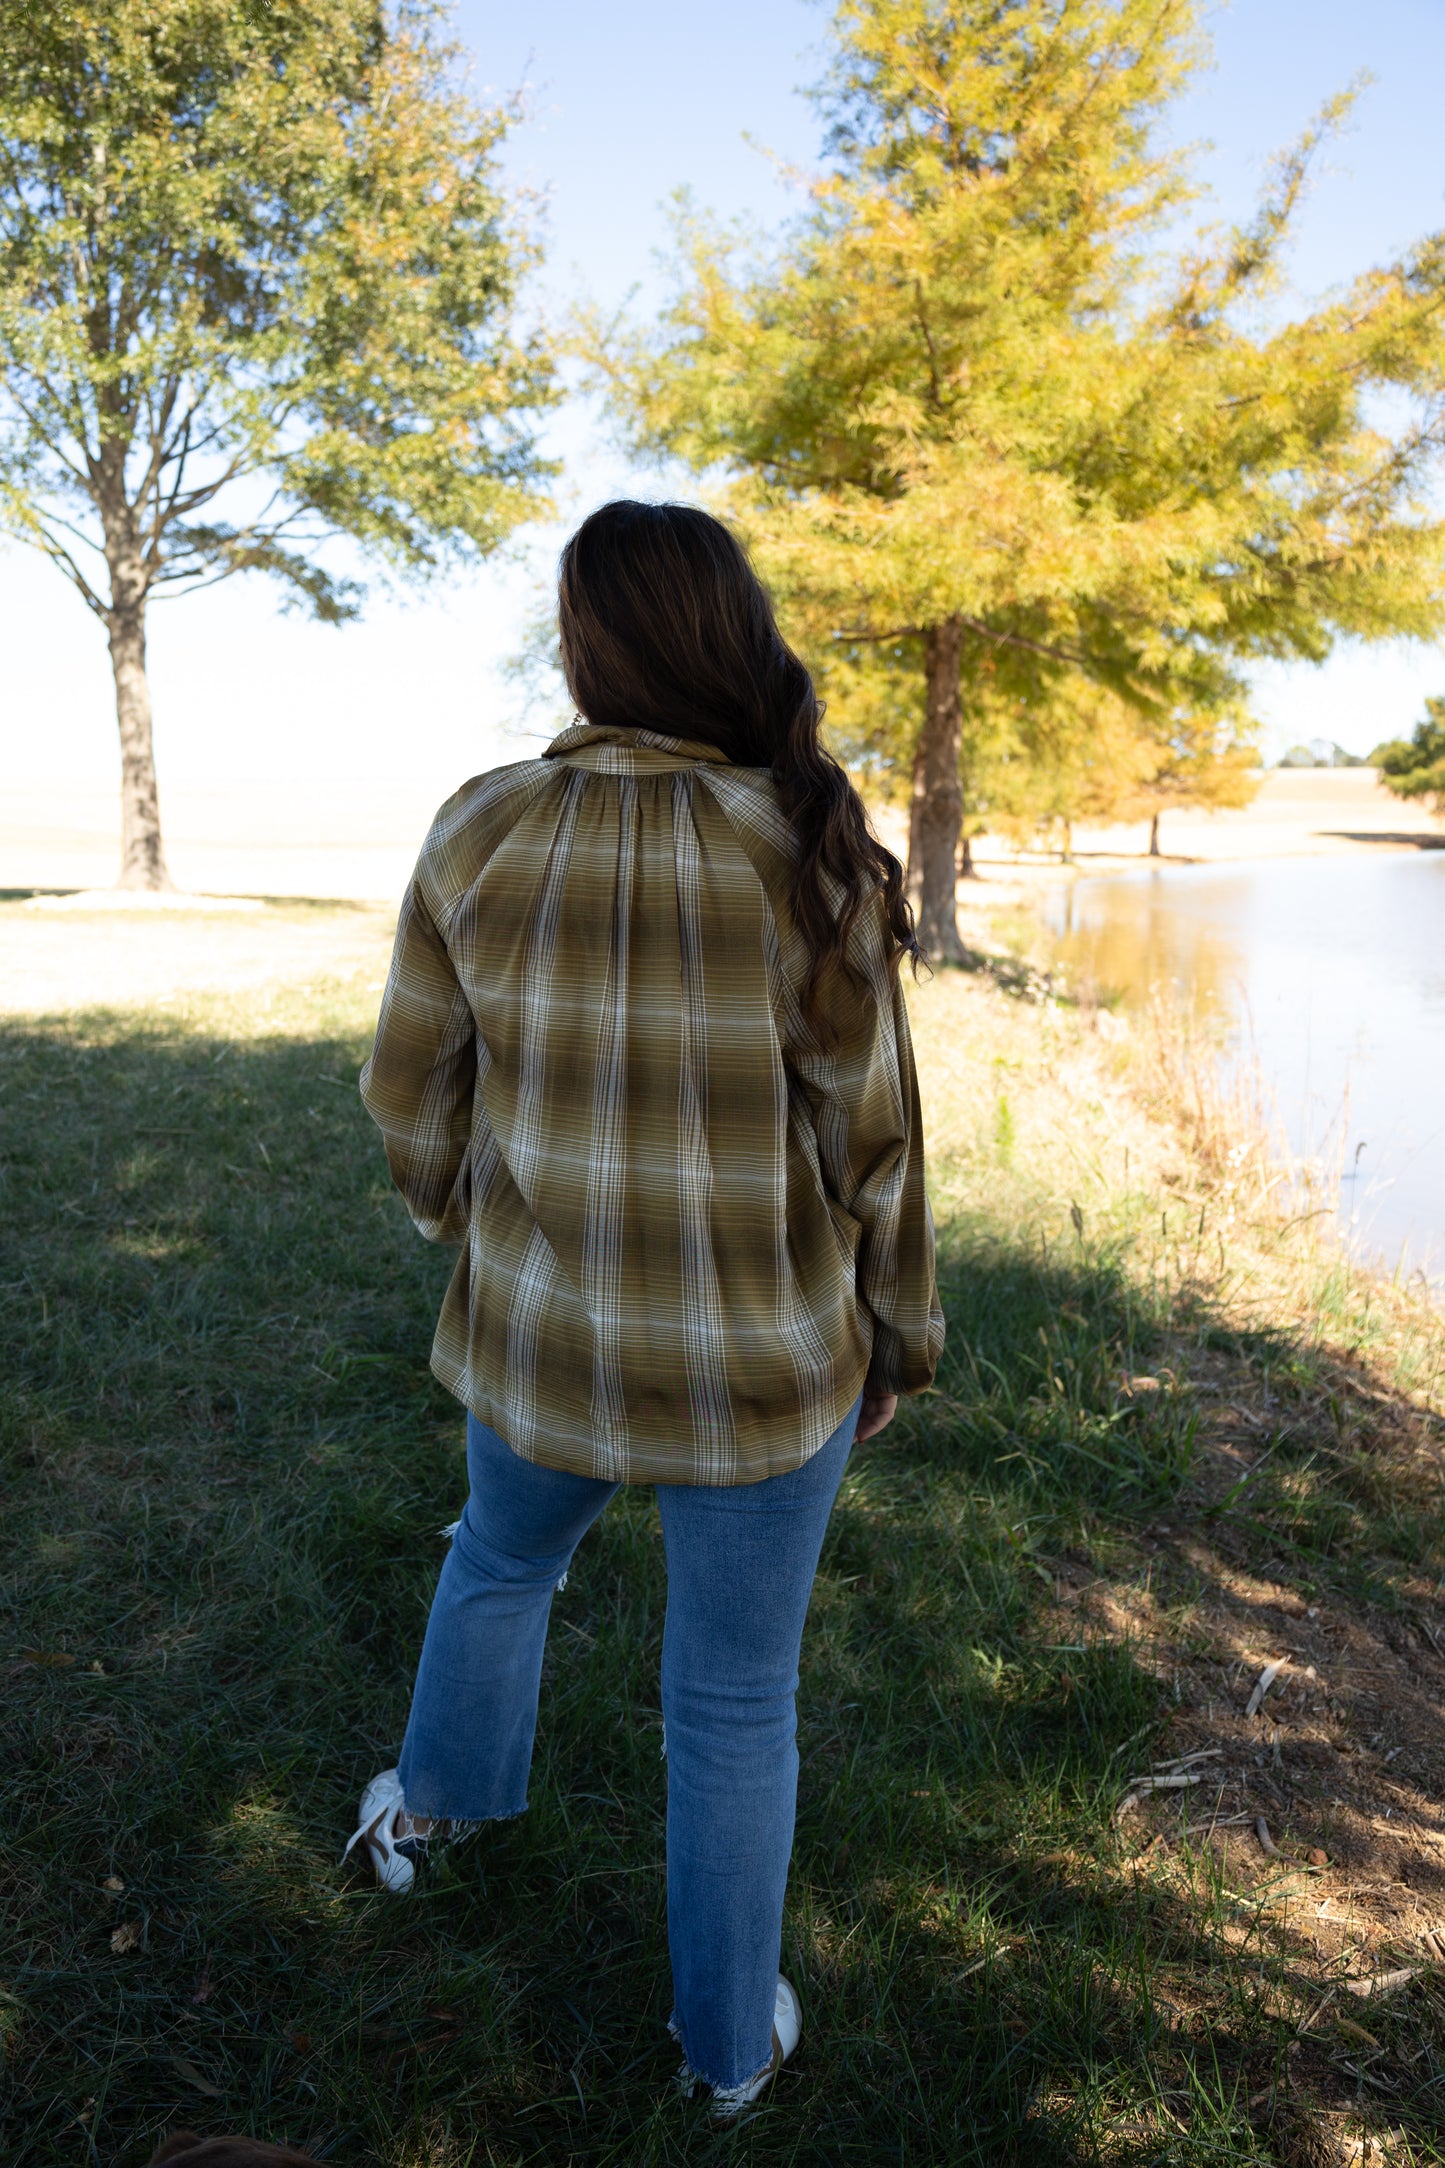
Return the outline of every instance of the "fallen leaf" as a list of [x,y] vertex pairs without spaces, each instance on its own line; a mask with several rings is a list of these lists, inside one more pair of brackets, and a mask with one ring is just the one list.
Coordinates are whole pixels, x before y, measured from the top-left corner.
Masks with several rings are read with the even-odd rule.
[[21,1653],[22,1660],[36,1666],[61,1668],[73,1666],[77,1660],[72,1653],[60,1651],[44,1651],[36,1649],[23,1649]]
[[1345,2017],[1337,2015],[1334,2021],[1336,2029],[1378,2051],[1382,2044],[1364,2027]]
[[102,1887],[109,1892],[118,1894],[124,1891],[126,1886],[122,1878],[114,1874],[104,1879]]
[[171,2058],[174,2066],[183,2077],[198,2091],[210,2097],[218,2099],[224,2097],[224,2090],[205,2077],[195,2064],[184,2057],[176,2055]]
[[131,1920],[123,1923],[114,1930],[110,1939],[110,1947],[115,1954],[125,1954],[141,1945],[143,1937],[143,1923],[139,1920]]

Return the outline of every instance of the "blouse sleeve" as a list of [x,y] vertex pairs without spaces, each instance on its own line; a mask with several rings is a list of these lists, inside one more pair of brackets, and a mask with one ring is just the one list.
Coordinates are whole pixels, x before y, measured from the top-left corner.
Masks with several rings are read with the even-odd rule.
[[362,1099],[383,1137],[392,1177],[421,1233],[430,1241],[455,1242],[464,1239],[468,1222],[466,1186],[462,1179],[469,1148],[476,1073],[476,1025],[442,937],[413,878],[403,903],[373,1049],[359,1079]]
[[944,1321],[936,1287],[934,1228],[925,1189],[922,1126],[916,1070],[902,984],[876,967],[869,971],[876,992],[861,1007],[850,1001],[851,1018],[834,1048],[797,1054],[794,1064],[811,1102],[823,1176],[833,1197],[860,1224],[856,1290],[874,1318],[874,1344],[864,1390],[876,1394],[917,1392],[932,1383],[944,1340]]

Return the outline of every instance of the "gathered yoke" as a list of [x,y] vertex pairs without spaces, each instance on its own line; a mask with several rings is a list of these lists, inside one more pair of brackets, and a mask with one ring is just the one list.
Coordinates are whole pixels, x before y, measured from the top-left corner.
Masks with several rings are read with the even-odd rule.
[[708,743],[585,723],[558,736],[543,755],[470,780],[437,814],[407,891],[362,1097],[383,1135],[394,1180],[423,1235],[462,1246],[437,1326],[431,1366],[444,1384],[521,1457],[607,1481],[730,1485],[797,1469],[831,1437],[860,1392],[910,1392],[931,1382],[942,1343],[915,1071],[902,990],[888,968],[887,920],[877,898],[854,927],[849,956],[864,992],[836,973],[821,994],[837,1038],[829,1045],[805,1021],[799,1000],[807,959],[791,910],[798,846],[766,770],[736,767]]

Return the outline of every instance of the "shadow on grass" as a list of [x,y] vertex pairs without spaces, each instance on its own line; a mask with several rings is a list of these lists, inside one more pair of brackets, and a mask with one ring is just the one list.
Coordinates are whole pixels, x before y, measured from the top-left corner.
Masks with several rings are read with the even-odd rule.
[[[855,1458],[830,1532],[804,1656],[801,1816],[785,1949],[810,2013],[806,2048],[768,2111],[722,2133],[670,2096],[657,1673],[665,1582],[651,1494],[625,1494],[589,1537],[553,1618],[531,1812],[448,1857],[412,1902],[385,1900],[337,1864],[358,1786],[398,1745],[445,1524],[464,1495],[460,1414],[424,1368],[448,1259],[415,1241],[355,1095],[361,1034],[235,1040],[98,1019],[68,1033],[0,1029],[0,1107],[6,1171],[0,1422],[8,1485],[7,1746],[0,1816],[9,1891],[0,2026],[12,2071],[6,2161],[140,2163],[166,2127],[247,2128],[352,2163],[1023,2162],[1294,2160],[1258,2114],[1291,2037],[1252,1985],[1247,1948],[1227,1951],[1186,1905],[1121,1872],[1112,1819],[1123,1779],[1146,1766],[1168,1687],[1127,1636],[1059,1629],[1059,1561],[1124,1559],[1197,1476],[1198,1402],[1167,1382],[1122,1389],[1179,1338],[1180,1320],[1148,1306],[1115,1256],[1042,1257],[1028,1233],[980,1221],[947,1231],[942,1262],[952,1335],[937,1390]],[[1311,1355],[1281,1338],[1236,1339],[1214,1360],[1306,1379]],[[1169,2004],[1159,1983],[1195,1972],[1226,1980],[1207,2007]],[[1390,2113],[1419,2134],[1434,2128],[1424,2093]]]

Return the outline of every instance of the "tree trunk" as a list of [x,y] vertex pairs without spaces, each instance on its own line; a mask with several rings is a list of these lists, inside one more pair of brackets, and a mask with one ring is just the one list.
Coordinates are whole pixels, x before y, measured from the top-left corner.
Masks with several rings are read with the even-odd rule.
[[915,759],[913,800],[910,822],[910,878],[917,883],[918,936],[925,951],[936,960],[963,962],[965,955],[956,920],[957,863],[964,808],[960,765],[962,730],[961,669],[963,627],[955,615],[925,633],[926,702],[924,722]]
[[122,767],[122,853],[118,885],[122,888],[155,891],[170,889],[172,884],[164,860],[153,747],[152,716],[146,666],[144,601],[113,607],[109,619],[109,642],[114,676]]
[[1065,864],[1073,863],[1073,834],[1072,821],[1065,817],[1062,822],[1061,849],[1061,861]]
[[1160,813],[1156,808],[1151,817],[1151,821],[1148,854],[1151,858],[1161,856],[1159,843]]
[[960,837],[957,862],[957,874],[959,879],[979,879],[973,856],[972,847],[972,836],[965,826]]
[[915,926],[920,918],[922,881],[921,822],[924,801],[922,748],[921,743],[915,753],[910,799],[907,856],[905,871],[905,897],[914,912]]

